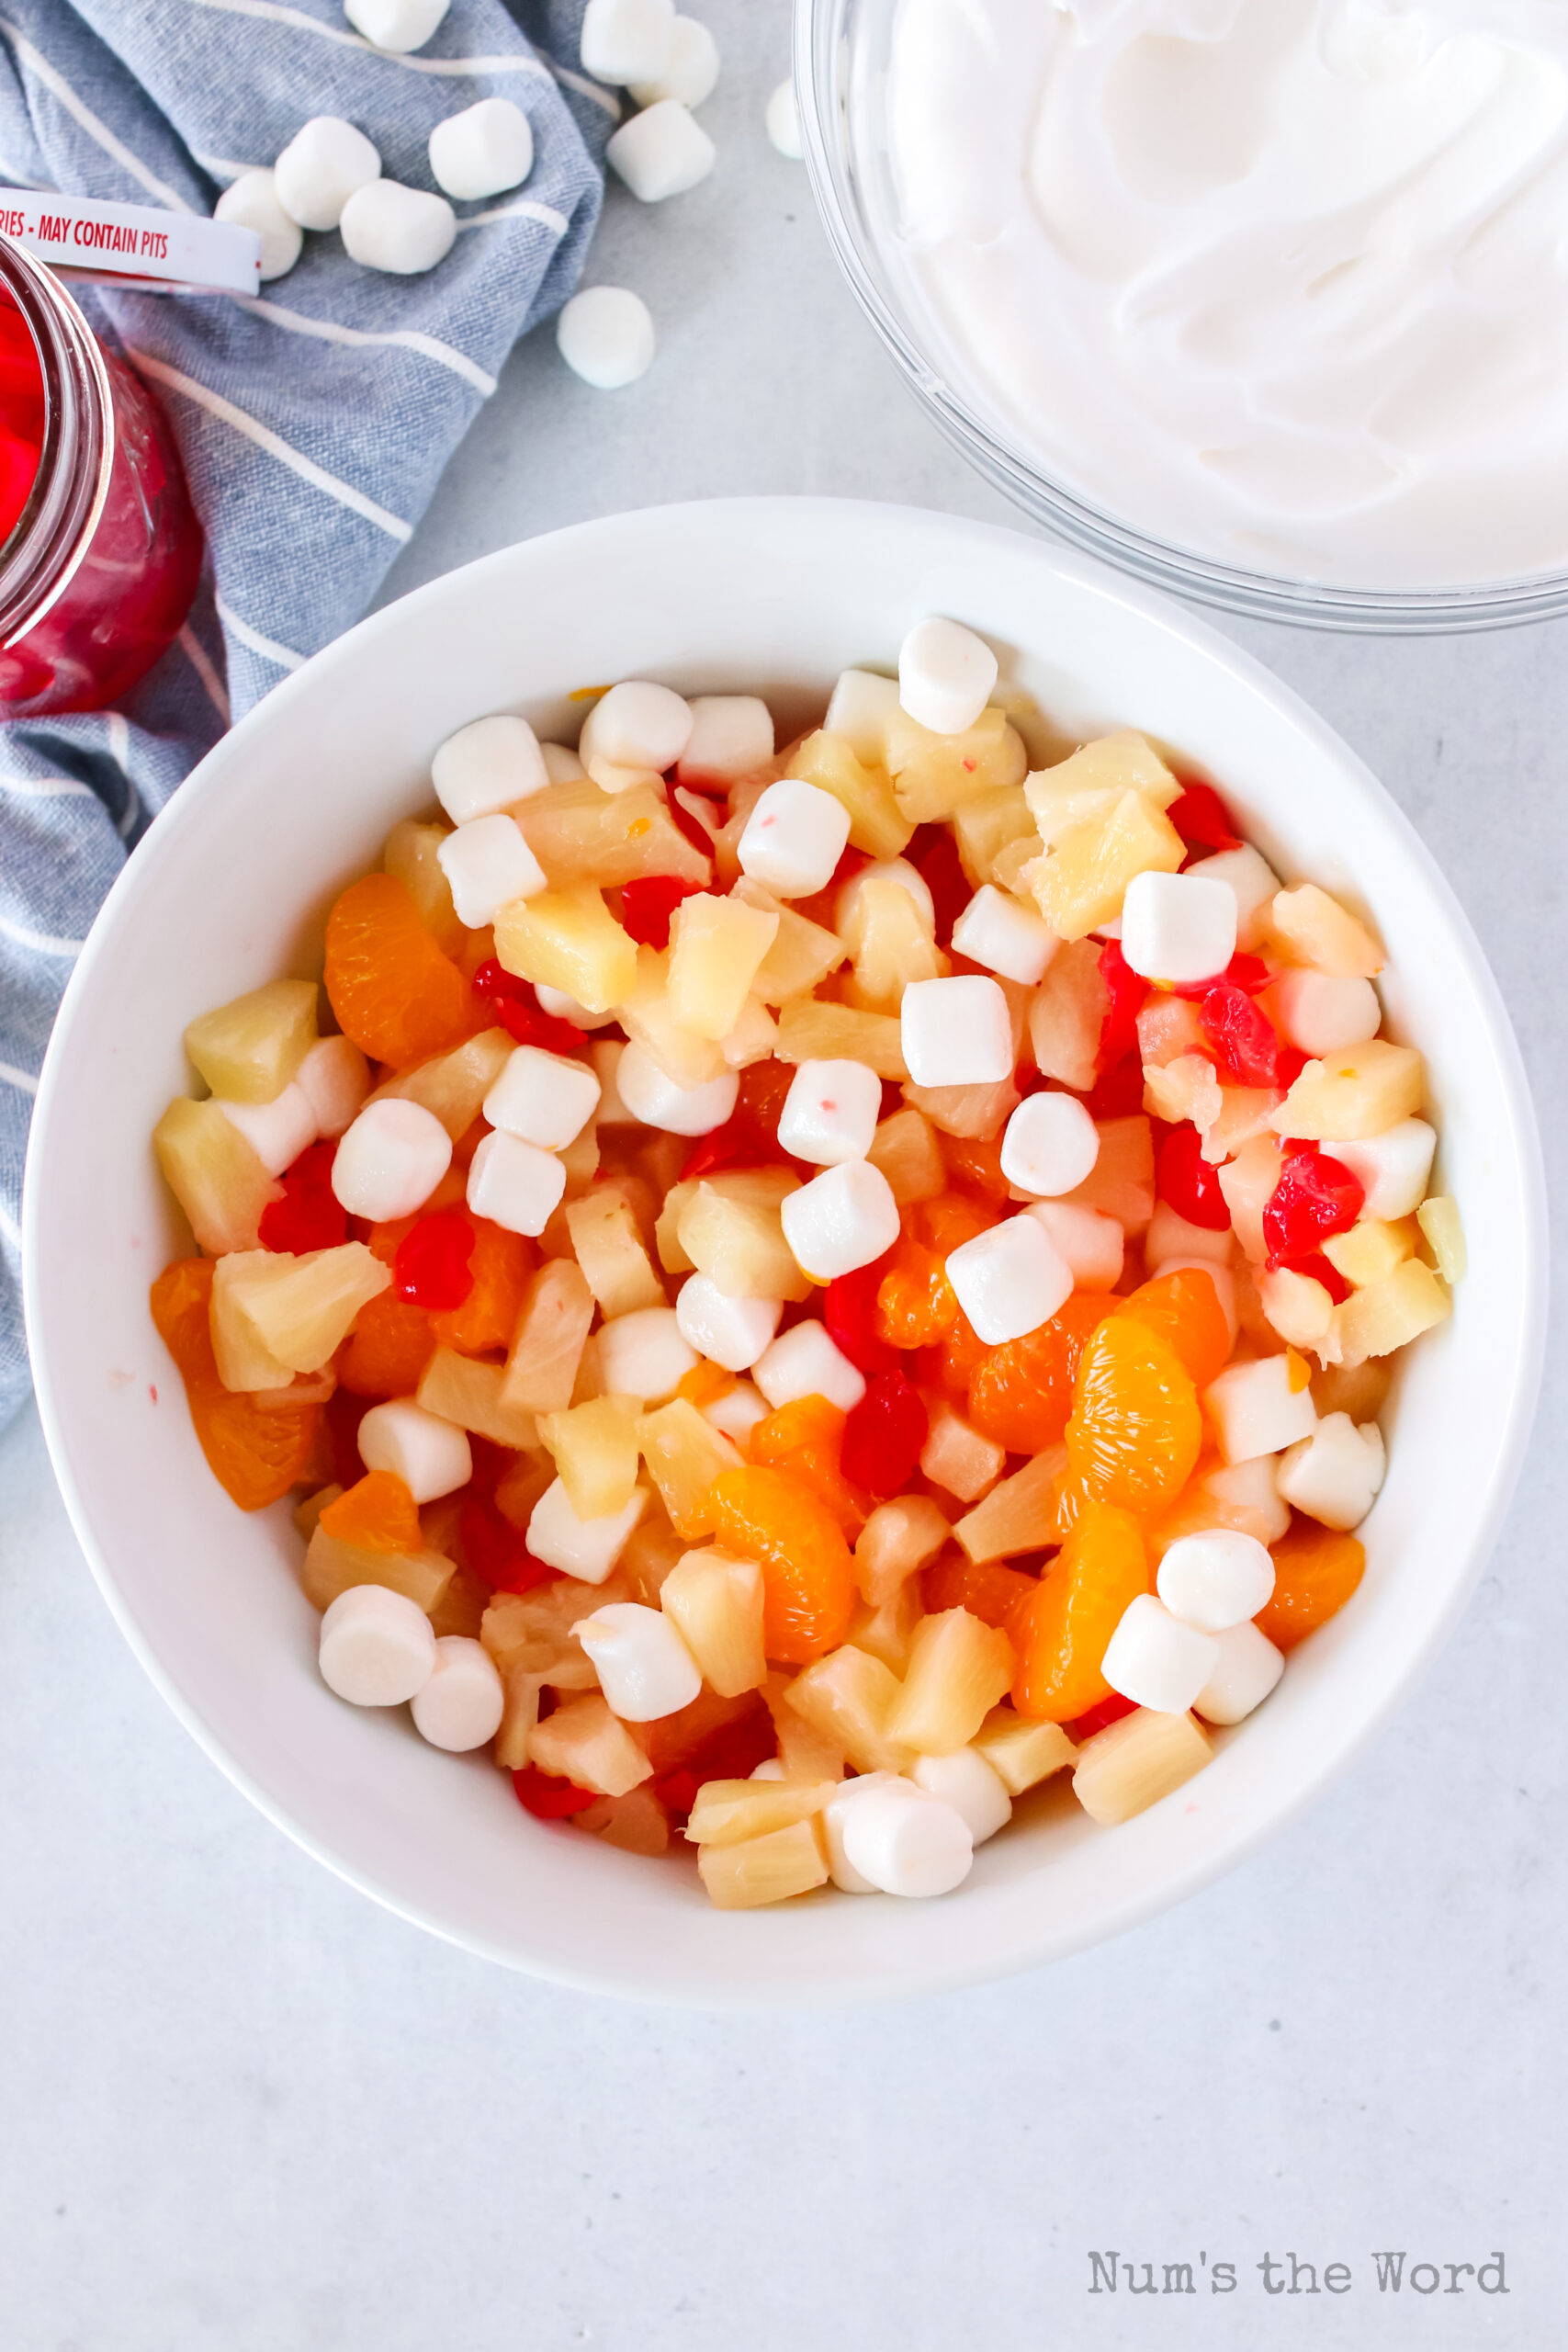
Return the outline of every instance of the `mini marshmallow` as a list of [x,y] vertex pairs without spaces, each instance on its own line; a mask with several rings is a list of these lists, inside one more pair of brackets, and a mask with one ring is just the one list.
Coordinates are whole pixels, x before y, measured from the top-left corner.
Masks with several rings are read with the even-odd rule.
[[807,1060],[796,1067],[778,1124],[778,1145],[786,1154],[818,1166],[833,1166],[864,1159],[871,1148],[881,1110],[881,1081],[874,1071],[858,1061]]
[[1077,1204],[1045,1199],[1030,1204],[1022,1213],[1033,1218],[1049,1236],[1067,1265],[1076,1290],[1106,1291],[1113,1289],[1122,1274],[1125,1253],[1125,1235],[1120,1221],[1108,1214]]
[[618,85],[654,80],[667,72],[672,60],[676,17],[674,0],[590,0],[583,16],[579,52],[584,72],[602,81]]
[[1384,1480],[1387,1456],[1381,1430],[1373,1420],[1357,1426],[1344,1411],[1325,1415],[1311,1436],[1288,1448],[1277,1468],[1277,1489],[1285,1501],[1332,1529],[1349,1532],[1366,1517]]
[[1303,1379],[1300,1387],[1292,1388],[1292,1357],[1287,1352],[1226,1367],[1203,1394],[1205,1410],[1215,1430],[1225,1463],[1236,1464],[1258,1455],[1277,1453],[1312,1434],[1317,1419],[1310,1387]]
[[496,1666],[479,1639],[448,1634],[437,1639],[434,1670],[412,1702],[411,1711],[415,1727],[428,1743],[447,1752],[465,1753],[484,1746],[499,1729],[505,1708],[504,1687]]
[[1283,1675],[1285,1661],[1282,1653],[1251,1622],[1235,1625],[1216,1637],[1219,1658],[1193,1703],[1194,1711],[1209,1723],[1223,1726],[1240,1723],[1269,1695]]
[[1040,915],[1011,895],[986,883],[974,896],[954,924],[951,941],[955,953],[992,972],[1021,984],[1034,985],[1042,979],[1060,943]]
[[1012,1800],[1004,1783],[990,1763],[973,1747],[964,1747],[942,1756],[921,1756],[908,1775],[916,1786],[953,1806],[965,1822],[976,1848],[1000,1830],[1011,1817]]
[[843,939],[852,943],[863,887],[867,883],[890,880],[897,882],[910,897],[927,931],[934,937],[936,917],[933,899],[929,884],[910,862],[903,858],[871,862],[843,884],[834,898],[833,926]]
[[842,1806],[840,1826],[844,1860],[855,1873],[874,1890],[906,1897],[931,1898],[952,1891],[967,1876],[972,1866],[974,1840],[969,1826],[955,1806],[906,1781],[891,1777],[867,1789],[863,1796]]
[[626,1046],[615,1066],[615,1081],[619,1100],[634,1120],[666,1132],[693,1136],[705,1135],[725,1125],[734,1112],[739,1096],[739,1075],[730,1071],[694,1088],[682,1088],[669,1078],[645,1048],[634,1042]]
[[649,203],[662,201],[692,189],[710,174],[716,159],[716,147],[685,106],[673,98],[662,100],[634,117],[613,134],[605,148],[605,160],[639,200]]
[[866,1379],[836,1345],[821,1322],[808,1319],[795,1326],[773,1341],[754,1366],[755,1385],[773,1410],[806,1396],[818,1395],[848,1414],[865,1396]]
[[992,1083],[1011,1076],[1014,1061],[1011,1023],[1006,997],[997,980],[972,975],[912,982],[904,989],[900,1009],[902,1050],[911,1080],[921,1087]]
[[743,1448],[751,1431],[761,1419],[766,1419],[771,1408],[752,1383],[739,1380],[731,1389],[701,1408],[704,1416],[716,1429]]
[[676,99],[691,109],[700,106],[712,93],[719,77],[719,53],[712,34],[705,25],[684,15],[675,16],[669,62],[656,77],[633,81],[628,87],[637,106],[646,107],[667,98]]
[[502,810],[542,790],[551,780],[537,740],[527,721],[510,714],[497,714],[472,721],[445,740],[432,759],[432,781],[438,801],[457,826]]
[[562,1482],[558,1476],[535,1506],[526,1529],[527,1548],[538,1561],[582,1582],[601,1585],[610,1575],[648,1506],[649,1494],[640,1487],[619,1512],[581,1520],[572,1508]]
[[1280,1036],[1314,1059],[1375,1037],[1381,1025],[1382,1006],[1371,980],[1355,976],[1334,976],[1304,968],[1289,967],[1280,972],[1270,986],[1269,1000]]
[[749,1371],[774,1339],[783,1310],[783,1300],[730,1298],[707,1276],[695,1272],[687,1279],[678,1296],[675,1309],[680,1334],[697,1353],[730,1372]]
[[850,1862],[843,1848],[843,1826],[850,1814],[866,1803],[877,1788],[897,1783],[899,1776],[884,1771],[863,1774],[842,1781],[826,1805],[821,1817],[832,1883],[841,1891],[864,1896],[879,1890]]
[[1167,1274],[1187,1270],[1201,1271],[1211,1278],[1223,1314],[1225,1319],[1231,1346],[1235,1346],[1239,1329],[1235,1278],[1231,1268],[1206,1256],[1184,1255],[1157,1259],[1145,1246],[1145,1262],[1149,1268],[1149,1278],[1154,1281]]
[[566,1171],[559,1159],[548,1151],[500,1130],[485,1136],[475,1152],[468,1171],[466,1200],[470,1210],[515,1233],[532,1238],[540,1234],[564,1195]]
[[1155,1596],[1145,1593],[1134,1599],[1124,1611],[1106,1648],[1100,1670],[1112,1690],[1138,1705],[1161,1713],[1186,1713],[1220,1662],[1219,1645],[1213,1637],[1177,1620]]
[[472,1455],[468,1433],[458,1425],[431,1413],[411,1397],[378,1404],[364,1415],[357,1429],[358,1450],[367,1470],[389,1471],[402,1480],[417,1504],[428,1503],[466,1486],[472,1476]]
[[542,983],[535,983],[535,993],[541,1010],[553,1017],[566,1021],[587,1032],[604,1027],[617,1019],[614,1009],[599,1012],[591,1012],[567,992]]
[[411,275],[427,272],[444,258],[456,238],[456,217],[446,198],[378,177],[355,192],[344,206],[339,226],[345,252],[358,264],[388,274]]
[[577,1622],[574,1634],[598,1673],[600,1687],[612,1712],[625,1722],[653,1722],[690,1705],[700,1695],[703,1676],[671,1618],[660,1610],[634,1602],[610,1603]]
[[429,1679],[436,1661],[436,1641],[428,1615],[409,1597],[373,1583],[350,1587],[330,1603],[320,1623],[319,1666],[323,1679],[335,1695],[359,1706],[397,1706],[412,1699]]
[[589,1059],[602,1089],[596,1122],[600,1127],[637,1124],[637,1114],[628,1109],[620,1097],[618,1083],[619,1066],[627,1047],[618,1041],[608,1040],[593,1043],[589,1048]]
[[603,1393],[629,1396],[642,1403],[660,1403],[673,1396],[682,1379],[697,1365],[698,1355],[681,1331],[677,1310],[665,1306],[634,1310],[604,1324],[596,1337]]
[[789,160],[802,160],[803,145],[796,99],[793,83],[785,80],[775,86],[767,102],[764,116],[765,130],[770,141],[780,154]]
[[596,703],[584,722],[579,753],[592,775],[596,758],[618,766],[661,773],[676,764],[692,736],[694,723],[691,706],[672,690],[652,682],[633,680],[613,685]]
[[419,50],[430,40],[447,14],[450,0],[343,0],[344,11],[350,23],[375,47],[399,55]]
[[517,187],[526,179],[534,162],[534,139],[528,118],[511,99],[490,96],[436,124],[430,133],[428,148],[432,175],[447,198],[466,201],[480,199]]
[[976,633],[951,620],[934,616],[919,622],[905,638],[898,657],[899,698],[903,710],[919,725],[943,736],[964,733],[977,722],[997,684],[998,662],[989,647]]
[[827,887],[849,840],[850,812],[831,795],[803,780],[785,778],[773,784],[761,795],[740,836],[736,852],[741,871],[782,899],[811,896]]
[[1183,986],[1220,975],[1236,951],[1237,911],[1235,893],[1225,881],[1187,875],[1145,871],[1135,875],[1126,887],[1122,913],[1122,949],[1129,968],[1141,976]]
[[1426,1120],[1410,1117],[1376,1136],[1350,1142],[1322,1141],[1317,1149],[1349,1169],[1363,1187],[1365,1195],[1360,1218],[1393,1221],[1414,1213],[1425,1198],[1436,1147],[1436,1132]]
[[410,1215],[423,1207],[450,1166],[453,1146],[446,1129],[432,1113],[413,1102],[392,1097],[367,1103],[343,1135],[333,1163],[332,1184],[336,1198],[349,1213],[379,1223]]
[[1001,1144],[1000,1165],[1010,1184],[1025,1192],[1050,1199],[1072,1192],[1090,1175],[1099,1158],[1100,1134],[1092,1115],[1073,1095],[1058,1091],[1043,1091],[1028,1097],[1010,1117]]
[[784,1781],[786,1776],[782,1759],[776,1756],[765,1759],[754,1769],[748,1777],[751,1781],[775,1782]]
[[815,1282],[825,1283],[874,1262],[897,1241],[900,1227],[898,1207],[886,1175],[863,1159],[831,1167],[785,1198],[780,1209],[784,1238],[798,1264]]
[[593,1071],[581,1062],[531,1046],[516,1046],[484,1100],[482,1113],[491,1125],[525,1142],[550,1151],[564,1150],[579,1136],[599,1103],[601,1089]]
[[302,229],[328,231],[339,226],[343,210],[349,198],[379,176],[382,162],[373,143],[350,122],[330,115],[310,119],[277,156],[274,168],[275,193],[286,214]]
[[309,1050],[295,1075],[295,1081],[307,1095],[313,1112],[318,1136],[336,1139],[346,1130],[370,1091],[370,1072],[366,1056],[344,1035],[321,1037]]
[[264,283],[287,274],[298,260],[302,247],[302,232],[278,198],[274,170],[262,168],[243,172],[220,197],[214,208],[213,218],[254,230],[261,238],[260,277]]
[[270,1176],[278,1178],[317,1137],[318,1128],[313,1107],[306,1090],[296,1080],[291,1080],[270,1102],[255,1103],[214,1097],[215,1106],[247,1140]]
[[598,390],[620,390],[639,379],[652,363],[656,348],[656,334],[651,313],[640,297],[628,289],[600,286],[580,291],[564,305],[558,318],[556,338],[560,356],[578,377]]
[[551,783],[575,781],[583,776],[586,771],[575,749],[551,742],[541,742],[538,747],[547,779]]
[[1033,1331],[1059,1310],[1074,1289],[1072,1271],[1059,1248],[1042,1224],[1027,1212],[1008,1219],[959,1246],[946,1260],[946,1276],[978,1338],[987,1346],[998,1345]]
[[472,930],[491,925],[503,905],[536,895],[547,888],[546,876],[514,819],[502,811],[466,821],[438,845],[437,860],[447,879],[458,920]]
[[1185,869],[1188,876],[1227,883],[1235,899],[1237,915],[1236,945],[1246,952],[1256,948],[1268,929],[1269,908],[1281,886],[1279,878],[1254,846],[1247,844],[1196,862]]
[[884,762],[888,728],[900,718],[901,708],[897,681],[874,673],[851,669],[841,673],[835,684],[823,722],[824,732],[844,738],[863,764],[877,765]]
[[1177,1539],[1165,1552],[1156,1577],[1158,1598],[1174,1617],[1205,1634],[1218,1634],[1255,1617],[1271,1600],[1275,1580],[1274,1566],[1266,1546],[1254,1536],[1233,1530],[1212,1529]]
[[761,767],[773,757],[775,739],[773,718],[765,701],[750,695],[708,695],[693,698],[689,706],[692,721],[691,733],[677,761],[677,782],[689,786],[727,786]]

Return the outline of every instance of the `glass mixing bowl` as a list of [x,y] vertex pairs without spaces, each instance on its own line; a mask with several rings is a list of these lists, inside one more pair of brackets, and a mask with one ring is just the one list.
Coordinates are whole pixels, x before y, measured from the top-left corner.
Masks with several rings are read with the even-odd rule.
[[1043,468],[968,369],[964,356],[947,337],[916,286],[900,232],[898,202],[887,155],[884,104],[897,0],[795,0],[795,77],[807,168],[830,243],[860,302],[922,405],[944,434],[982,473],[1051,531],[1150,582],[1233,612],[1329,629],[1396,634],[1469,630],[1548,618],[1568,611],[1568,570],[1449,586],[1417,588],[1347,586],[1233,566],[1142,529],[1134,517],[1109,510]]

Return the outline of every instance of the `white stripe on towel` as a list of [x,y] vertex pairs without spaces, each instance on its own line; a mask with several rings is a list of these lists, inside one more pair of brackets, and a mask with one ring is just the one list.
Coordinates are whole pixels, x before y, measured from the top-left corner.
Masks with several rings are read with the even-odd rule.
[[6,775],[0,777],[0,788],[28,797],[94,797],[90,786],[75,779],[61,777],[29,778]]
[[558,235],[564,235],[570,226],[566,217],[555,209],[534,200],[526,198],[457,220],[459,232],[513,218],[528,218],[538,221],[550,228]]
[[231,722],[231,711],[227,693],[213,663],[187,622],[178,631],[178,640],[197,672],[203,686],[226,728]]
[[73,958],[82,951],[85,942],[62,938],[35,932],[0,913],[0,933],[17,944],[43,954]]
[[456,59],[430,58],[380,49],[354,31],[325,23],[277,0],[189,0],[189,4],[266,22],[277,23],[362,52],[385,63],[437,78],[479,78],[514,72],[536,78],[555,77],[602,107],[615,120],[620,120],[620,103],[610,92],[571,71],[518,53]]
[[36,1095],[38,1089],[38,1080],[26,1072],[7,1063],[0,1061],[0,1080],[17,1089],[31,1095]]
[[216,597],[215,607],[220,622],[249,650],[284,669],[292,672],[303,666],[305,657],[266,636],[241,618],[221,597]]
[[496,379],[461,351],[417,329],[367,331],[310,317],[260,297],[235,296],[235,302],[285,330],[350,346],[389,345],[411,349],[453,370],[488,398],[496,390]]

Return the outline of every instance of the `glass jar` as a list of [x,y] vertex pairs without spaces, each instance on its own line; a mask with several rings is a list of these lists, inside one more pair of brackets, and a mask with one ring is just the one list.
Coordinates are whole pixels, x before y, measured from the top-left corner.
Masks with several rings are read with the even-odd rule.
[[0,304],[21,317],[36,351],[43,392],[42,443],[31,488],[0,554],[0,717],[17,718],[102,707],[118,699],[166,650],[189,611],[201,567],[203,541],[170,426],[150,390],[123,362],[102,349],[80,307],[48,266],[0,236]]

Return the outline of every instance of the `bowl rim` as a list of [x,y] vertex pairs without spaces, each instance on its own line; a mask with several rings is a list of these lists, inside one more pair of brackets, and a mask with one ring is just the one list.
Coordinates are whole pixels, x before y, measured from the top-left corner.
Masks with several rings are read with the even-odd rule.
[[1379,803],[1444,909],[1483,1006],[1518,1144],[1524,1261],[1542,1272],[1521,1304],[1521,1342],[1483,1510],[1445,1605],[1395,1680],[1321,1745],[1315,1762],[1266,1816],[1228,1831],[1214,1849],[1133,1888],[1077,1932],[1045,1920],[999,1957],[980,1953],[925,1966],[892,1985],[854,1980],[753,1985],[651,1984],[619,1954],[583,1966],[519,1951],[446,1919],[381,1879],[299,1819],[233,1758],[222,1735],[166,1669],[121,1589],[72,1464],[62,1401],[68,1384],[51,1359],[38,1219],[30,1211],[38,1176],[51,1149],[51,1117],[73,1043],[75,1012],[146,865],[145,843],[127,862],[99,911],[65,990],[39,1080],[26,1165],[23,1226],[24,1300],[40,1423],[71,1525],[117,1623],[156,1689],[223,1775],[300,1848],[387,1909],[465,1951],[573,1989],[708,2010],[827,2006],[957,1989],[1072,1956],[1174,1906],[1231,1870],[1305,1809],[1390,1718],[1447,1638],[1470,1600],[1495,1543],[1523,1466],[1540,1387],[1546,1339],[1547,1194],[1539,1133],[1519,1050],[1501,993],[1464,910],[1414,827],[1367,765],[1300,695],[1209,624],[1095,560],[1002,526],[882,501],[764,496],[680,502],[592,519],[492,551],[429,582],[368,616],[274,688],[204,758],[149,829],[157,842],[205,823],[231,757],[328,676],[352,673],[367,649],[486,580],[499,583],[520,557],[536,562],[564,541],[613,543],[630,522],[645,532],[698,514],[714,532],[744,540],[785,511],[804,524],[858,516],[863,528],[908,526],[972,558],[991,545],[1095,591],[1163,628],[1202,662],[1215,662],[1257,693]]

